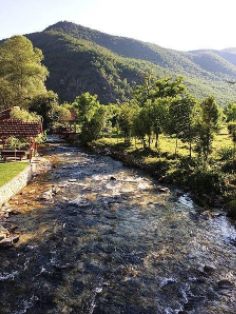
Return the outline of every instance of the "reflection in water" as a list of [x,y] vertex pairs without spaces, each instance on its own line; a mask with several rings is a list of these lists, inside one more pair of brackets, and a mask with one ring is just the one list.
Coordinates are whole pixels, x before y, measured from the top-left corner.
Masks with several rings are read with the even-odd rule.
[[186,195],[179,196],[174,190],[169,193],[167,188],[163,193],[157,188],[158,184],[142,172],[135,171],[108,157],[88,155],[75,148],[61,147],[54,151],[60,163],[56,169],[49,174],[36,179],[17,196],[11,202],[11,207],[20,209],[21,214],[10,218],[3,225],[8,229],[13,223],[19,227],[15,230],[20,234],[20,240],[14,248],[0,251],[1,268],[0,273],[1,294],[0,299],[1,313],[100,313],[123,313],[127,314],[166,313],[236,313],[236,292],[235,287],[236,265],[235,230],[224,216],[217,216],[202,214],[202,210]]

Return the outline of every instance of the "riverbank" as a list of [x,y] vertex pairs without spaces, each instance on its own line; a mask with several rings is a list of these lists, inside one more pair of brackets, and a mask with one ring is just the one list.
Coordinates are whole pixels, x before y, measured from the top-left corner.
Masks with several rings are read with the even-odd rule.
[[224,174],[221,170],[222,163],[219,160],[216,167],[211,170],[204,172],[197,169],[195,157],[191,162],[186,156],[177,155],[177,159],[174,154],[162,153],[148,149],[144,150],[139,147],[136,149],[134,145],[128,146],[123,142],[118,143],[112,139],[103,138],[93,142],[89,146],[90,149],[99,154],[110,156],[125,163],[127,165],[136,167],[147,171],[153,176],[158,179],[160,183],[168,184],[180,188],[186,192],[191,192],[192,196],[196,202],[202,206],[209,208],[216,207],[225,211],[228,213],[229,204],[232,199],[236,187],[231,181],[235,180],[234,175]]
[[0,164],[0,169],[3,168],[3,172],[1,174],[4,178],[4,184],[0,188],[0,207],[7,202],[18,193],[31,181],[32,177],[46,172],[52,169],[52,163],[47,159],[40,157],[34,157],[31,162],[17,162]]

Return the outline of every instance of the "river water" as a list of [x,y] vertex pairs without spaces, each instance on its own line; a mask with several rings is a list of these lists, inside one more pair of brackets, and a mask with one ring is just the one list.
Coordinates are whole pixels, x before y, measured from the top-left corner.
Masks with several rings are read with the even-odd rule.
[[18,216],[12,216],[3,223],[5,228],[12,228],[20,237],[19,242],[12,248],[0,250],[0,313],[24,314],[51,313],[125,314],[182,313],[236,313],[236,234],[234,225],[218,212],[207,212],[193,203],[188,196],[174,189],[163,188],[155,180],[144,173],[125,166],[109,157],[105,157],[88,154],[77,148],[53,144],[47,154],[57,159],[57,166],[52,172],[35,178],[25,189],[10,202],[10,208],[21,210]]

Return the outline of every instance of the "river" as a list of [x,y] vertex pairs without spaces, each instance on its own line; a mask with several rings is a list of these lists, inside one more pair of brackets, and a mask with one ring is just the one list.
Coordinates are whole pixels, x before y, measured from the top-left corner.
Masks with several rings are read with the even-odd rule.
[[48,174],[36,177],[25,189],[10,202],[10,208],[20,210],[20,215],[12,215],[3,222],[4,227],[12,230],[21,237],[14,247],[0,250],[0,314],[68,313],[109,314],[200,313],[236,313],[236,232],[232,222],[218,211],[209,212],[196,205],[189,196],[176,189],[160,186],[157,181],[144,172],[125,166],[109,157],[89,154],[78,148],[53,144],[48,150],[47,155],[57,161],[56,167]]

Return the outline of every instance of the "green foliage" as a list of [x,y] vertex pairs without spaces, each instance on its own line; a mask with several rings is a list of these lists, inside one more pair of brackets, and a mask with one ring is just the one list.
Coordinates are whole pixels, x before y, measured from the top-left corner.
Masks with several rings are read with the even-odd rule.
[[133,120],[136,109],[136,106],[133,106],[129,104],[126,103],[122,105],[121,108],[118,121],[120,129],[121,129],[124,135],[125,139],[127,143],[130,143],[133,129]]
[[229,203],[228,209],[228,213],[227,213],[229,217],[231,217],[235,219],[236,217],[236,200],[234,199],[235,200],[231,200]]
[[98,106],[100,107],[96,107],[94,114],[90,119],[84,121],[81,132],[80,137],[82,144],[86,144],[95,140],[98,139],[101,134],[103,128],[105,123],[106,115],[106,108],[103,106]]
[[225,147],[221,147],[218,151],[218,156],[219,156],[221,160],[226,161],[232,160],[234,155],[234,153],[233,148],[228,146],[223,146]]
[[78,122],[81,123],[87,122],[91,120],[96,112],[100,105],[98,101],[97,100],[97,95],[90,95],[88,92],[77,97],[76,98],[72,105],[77,112],[78,118]]
[[192,154],[192,145],[197,135],[197,130],[196,126],[199,115],[199,109],[198,111],[197,101],[189,94],[183,94],[183,95],[173,98],[170,103],[169,108],[169,117],[168,121],[166,125],[166,130],[167,134],[174,136],[177,138],[182,140],[182,142],[187,142],[189,145],[189,153],[190,159]]
[[14,107],[11,111],[11,118],[13,119],[17,119],[21,120],[25,122],[37,122],[41,120],[41,116],[40,116],[33,112],[34,113],[30,113],[26,110],[22,109],[19,107]]
[[57,102],[57,94],[51,91],[50,91],[43,94],[37,96],[33,98],[30,104],[29,109],[30,112],[34,112],[43,117],[43,126],[44,130],[52,128],[53,123],[57,122],[59,120],[60,116],[60,109]]
[[46,132],[39,134],[35,139],[35,143],[37,144],[41,144],[46,142],[48,138]]
[[214,98],[212,96],[208,96],[205,100],[201,102],[200,107],[200,114],[201,114],[199,122],[197,125],[198,141],[196,149],[198,153],[203,155],[204,156],[204,160],[207,161],[208,159],[209,154],[211,154],[212,150],[212,144],[214,137],[214,136],[219,130],[219,122],[220,114],[219,109]]
[[232,122],[228,124],[228,130],[233,142],[233,159],[235,158],[236,144],[236,122]]
[[193,172],[193,173],[189,179],[189,183],[192,189],[199,194],[204,194],[210,197],[214,195],[221,194],[222,191],[224,186],[224,182],[219,173],[213,170],[211,170],[197,169],[197,170]]
[[29,99],[45,91],[44,83],[48,75],[47,67],[40,65],[43,58],[42,50],[34,48],[30,40],[23,36],[14,36],[3,43],[0,47],[0,78],[5,90],[8,90],[9,95],[6,99],[2,91],[0,91],[1,97],[3,99],[1,105],[6,105],[7,101],[9,101],[9,105],[14,104],[21,106],[27,103]]
[[236,121],[236,104],[233,102],[229,102],[225,108],[224,109],[224,113],[226,117],[227,121],[227,122]]

